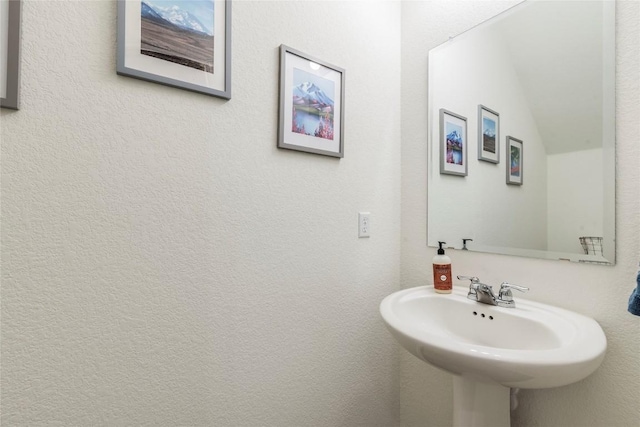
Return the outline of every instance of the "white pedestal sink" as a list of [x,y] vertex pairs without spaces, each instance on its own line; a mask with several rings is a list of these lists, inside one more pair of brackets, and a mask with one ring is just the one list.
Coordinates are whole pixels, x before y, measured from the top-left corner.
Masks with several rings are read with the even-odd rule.
[[566,385],[584,379],[600,366],[606,350],[606,337],[596,320],[567,310],[518,298],[515,308],[506,308],[483,304],[467,299],[467,288],[455,288],[451,294],[436,294],[432,287],[418,287],[395,292],[381,302],[380,311],[388,329],[403,347],[417,357],[454,375],[454,427],[508,427],[510,423],[510,388],[546,388]]

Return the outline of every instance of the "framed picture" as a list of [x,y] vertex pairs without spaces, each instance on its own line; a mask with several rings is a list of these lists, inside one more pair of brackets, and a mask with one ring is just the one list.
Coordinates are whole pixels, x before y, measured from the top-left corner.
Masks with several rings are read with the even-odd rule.
[[499,114],[496,112],[482,105],[478,105],[478,159],[481,160],[493,163],[499,163]]
[[468,168],[467,147],[467,119],[464,117],[444,109],[440,109],[440,173],[462,176],[466,176]]
[[507,166],[506,179],[506,184],[517,185],[522,185],[523,181],[523,142],[520,140],[507,135],[506,140]]
[[117,73],[123,75],[227,99],[231,99],[231,0],[118,0],[117,57]]
[[20,48],[21,1],[22,0],[0,0],[0,36],[0,107],[18,110],[19,106]]
[[341,158],[344,156],[344,118],[345,70],[281,44],[280,51],[280,90],[278,147]]

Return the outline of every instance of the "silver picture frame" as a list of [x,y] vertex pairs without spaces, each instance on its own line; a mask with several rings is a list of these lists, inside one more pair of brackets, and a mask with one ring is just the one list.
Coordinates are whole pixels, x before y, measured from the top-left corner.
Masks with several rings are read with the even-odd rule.
[[20,102],[20,42],[21,10],[22,4],[21,0],[0,0],[2,2],[3,14],[7,12],[7,27],[1,29],[3,42],[5,39],[7,43],[0,43],[0,47],[2,58],[6,58],[6,68],[4,73],[5,79],[4,86],[5,90],[0,95],[0,107],[17,110],[19,109]]
[[458,176],[467,176],[468,172],[468,161],[467,148],[468,144],[467,123],[466,117],[460,115],[445,109],[440,109],[440,152],[439,156],[440,162],[440,174],[446,174]]
[[[176,27],[153,9],[149,12],[147,4],[140,0],[117,0],[117,74],[231,100],[231,0],[210,0],[213,7],[207,18],[212,20],[209,31],[201,28],[199,32],[190,28],[185,35],[184,27]],[[156,37],[159,43],[155,44],[153,40],[146,40]]]
[[300,151],[339,158],[344,157],[345,87],[346,70],[282,44],[280,45],[279,112],[277,148]]
[[478,105],[478,160],[498,164],[500,160],[500,130],[499,113],[483,105]]
[[523,152],[523,141],[508,135],[506,138],[506,183],[509,185],[523,185],[523,174],[524,170],[523,165],[523,161],[524,157]]

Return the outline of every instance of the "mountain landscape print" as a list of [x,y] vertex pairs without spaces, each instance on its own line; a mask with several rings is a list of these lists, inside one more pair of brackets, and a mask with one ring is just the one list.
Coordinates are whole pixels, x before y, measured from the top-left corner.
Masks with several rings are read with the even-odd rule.
[[293,103],[292,120],[291,128],[292,132],[330,140],[334,139],[334,111],[335,86],[334,82],[293,67],[293,78],[292,99]]
[[446,126],[446,162],[450,164],[461,165],[463,164],[463,146],[464,142],[462,136],[462,127],[456,124],[447,121]]
[[483,151],[495,154],[496,150],[496,122],[490,118],[484,117],[482,119],[482,129],[483,127],[482,136],[483,136],[482,147]]
[[142,0],[141,5],[141,54],[172,62],[210,73],[214,73],[214,0]]

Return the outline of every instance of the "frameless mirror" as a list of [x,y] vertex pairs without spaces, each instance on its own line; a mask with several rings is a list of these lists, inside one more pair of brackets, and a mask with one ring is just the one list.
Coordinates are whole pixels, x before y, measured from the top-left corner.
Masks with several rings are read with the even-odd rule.
[[429,51],[428,245],[436,247],[439,241],[446,241],[446,247],[502,254],[593,263],[615,264],[615,1],[525,1],[484,23]]

